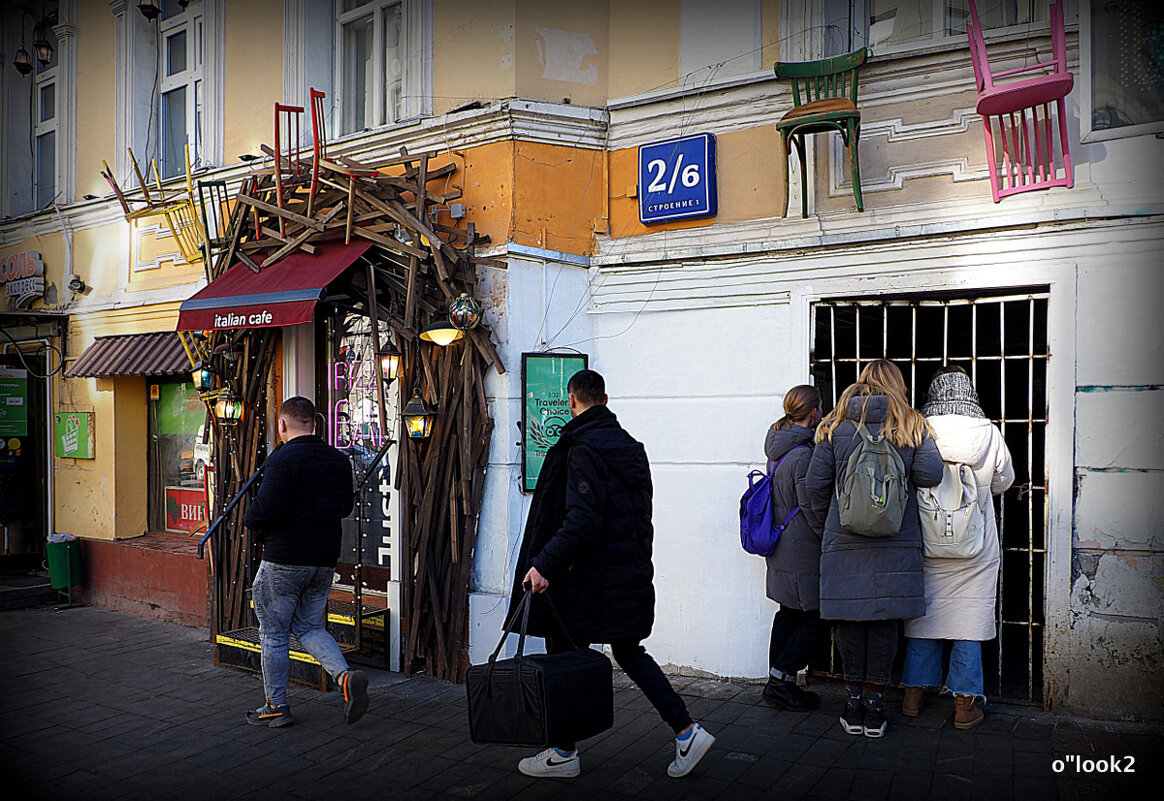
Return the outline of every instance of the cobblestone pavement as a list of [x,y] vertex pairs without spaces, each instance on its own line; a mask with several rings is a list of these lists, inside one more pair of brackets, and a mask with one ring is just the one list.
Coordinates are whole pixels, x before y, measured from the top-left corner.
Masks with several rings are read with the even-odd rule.
[[[298,725],[278,730],[246,726],[242,714],[262,703],[262,683],[251,674],[214,666],[206,632],[94,608],[41,608],[0,612],[0,785],[21,791],[12,798],[105,800],[110,799],[455,799],[857,799],[1122,799],[1160,797],[1164,727],[1083,720],[1016,706],[990,705],[985,723],[970,731],[953,730],[950,699],[930,699],[918,719],[899,715],[900,692],[887,692],[890,727],[881,741],[845,735],[836,722],[844,690],[839,684],[821,684],[822,709],[811,713],[779,712],[758,703],[759,685],[682,677],[674,680],[695,718],[719,738],[695,774],[679,780],[664,775],[674,750],[670,733],[639,692],[616,672],[616,725],[610,732],[582,743],[582,776],[572,780],[531,779],[516,772],[516,761],[532,750],[474,745],[468,737],[463,686],[373,671],[371,711],[356,725],[344,725],[339,696],[293,685],[289,697]],[[1111,773],[1112,762],[1135,772]]]

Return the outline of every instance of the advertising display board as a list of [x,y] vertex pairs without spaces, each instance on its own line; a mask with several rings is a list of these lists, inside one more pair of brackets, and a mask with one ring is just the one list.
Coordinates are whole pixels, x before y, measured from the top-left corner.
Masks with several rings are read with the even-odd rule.
[[94,438],[94,421],[92,412],[70,412],[68,413],[55,413],[54,418],[54,450],[55,456],[63,458],[95,459]]
[[28,437],[28,386],[27,371],[23,369],[4,368],[0,370],[0,437]]
[[588,356],[583,354],[523,353],[522,358],[522,492],[531,492],[536,488],[538,475],[548,450],[558,441],[562,427],[570,420],[567,385],[573,374],[588,367]]

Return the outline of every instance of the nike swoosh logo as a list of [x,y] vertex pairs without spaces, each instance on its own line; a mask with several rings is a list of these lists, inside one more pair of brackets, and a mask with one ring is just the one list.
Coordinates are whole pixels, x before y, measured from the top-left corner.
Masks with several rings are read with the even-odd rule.
[[546,762],[547,766],[553,767],[554,766],[558,766],[569,763],[573,759],[564,759],[560,761],[554,761],[554,757],[549,757]]
[[694,740],[694,735],[692,735],[687,744],[687,748],[685,749],[681,747],[679,753],[681,757],[686,757],[690,750]]

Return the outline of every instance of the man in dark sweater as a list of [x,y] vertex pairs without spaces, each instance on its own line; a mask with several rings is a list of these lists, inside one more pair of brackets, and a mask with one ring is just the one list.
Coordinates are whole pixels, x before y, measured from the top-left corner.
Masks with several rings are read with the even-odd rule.
[[[559,440],[547,453],[531,505],[514,582],[514,600],[519,600],[525,583],[536,593],[547,592],[563,615],[570,639],[584,648],[591,643],[610,643],[615,661],[640,688],[676,735],[676,756],[666,771],[672,778],[687,775],[708,751],[716,738],[692,721],[685,704],[640,642],[650,634],[654,619],[652,493],[651,471],[643,445],[628,435],[608,408],[604,378],[593,370],[584,370],[572,375],[567,387],[571,420],[563,429]],[[555,743],[553,747],[519,762],[520,772],[535,777],[575,777],[581,772],[577,743]],[[547,638],[547,649],[554,654],[568,647],[558,631],[539,615],[531,614],[530,632]]]
[[368,709],[367,673],[350,669],[333,637],[324,626],[326,607],[339,554],[342,520],[351,513],[354,503],[352,471],[350,459],[315,435],[315,406],[308,398],[298,396],[287,399],[280,408],[277,427],[282,444],[268,457],[260,486],[245,515],[245,522],[265,548],[253,585],[253,599],[260,626],[261,658],[266,704],[246,715],[248,724],[281,728],[294,722],[286,700],[291,633],[331,676],[343,694],[345,721],[352,724]]

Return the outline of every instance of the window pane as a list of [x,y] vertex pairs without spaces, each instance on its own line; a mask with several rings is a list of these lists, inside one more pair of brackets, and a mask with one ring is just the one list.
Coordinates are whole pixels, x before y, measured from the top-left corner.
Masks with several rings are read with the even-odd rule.
[[344,93],[343,100],[344,134],[364,129],[371,123],[371,105],[372,97],[368,91],[371,84],[372,56],[372,16],[362,19],[344,26],[343,36],[344,58]]
[[53,201],[56,193],[55,186],[55,132],[49,132],[36,138],[36,173],[37,181],[36,202],[37,208],[43,208]]
[[39,97],[40,106],[39,115],[39,121],[44,122],[55,118],[55,83],[50,83],[40,88]]
[[187,122],[186,87],[181,87],[162,95],[162,163],[161,167],[164,178],[172,177],[184,171],[184,145],[187,141]]
[[1159,45],[1164,32],[1164,7],[1153,0],[1129,0],[1118,3],[1092,3],[1092,130],[1112,129],[1164,120],[1164,52]]
[[187,66],[187,35],[184,30],[174,35],[170,36],[166,39],[167,65],[166,76],[171,76],[186,70]]
[[933,6],[931,0],[871,0],[870,4],[869,45],[876,53],[878,47],[891,47],[928,41],[933,38]]
[[[191,514],[181,515],[181,504],[197,503],[190,492],[182,493],[183,488],[202,488],[210,450],[209,444],[202,444],[200,432],[205,421],[205,407],[190,383],[160,383],[158,400],[149,400],[149,472],[151,480],[149,523],[152,530],[179,530],[192,528],[190,521]],[[184,517],[186,526],[179,524]]]
[[368,4],[371,0],[342,0],[341,7],[341,12],[347,12]]
[[384,17],[385,63],[385,122],[395,122],[401,118],[401,99],[404,49],[402,38],[402,22],[401,5],[397,4],[386,10]]

